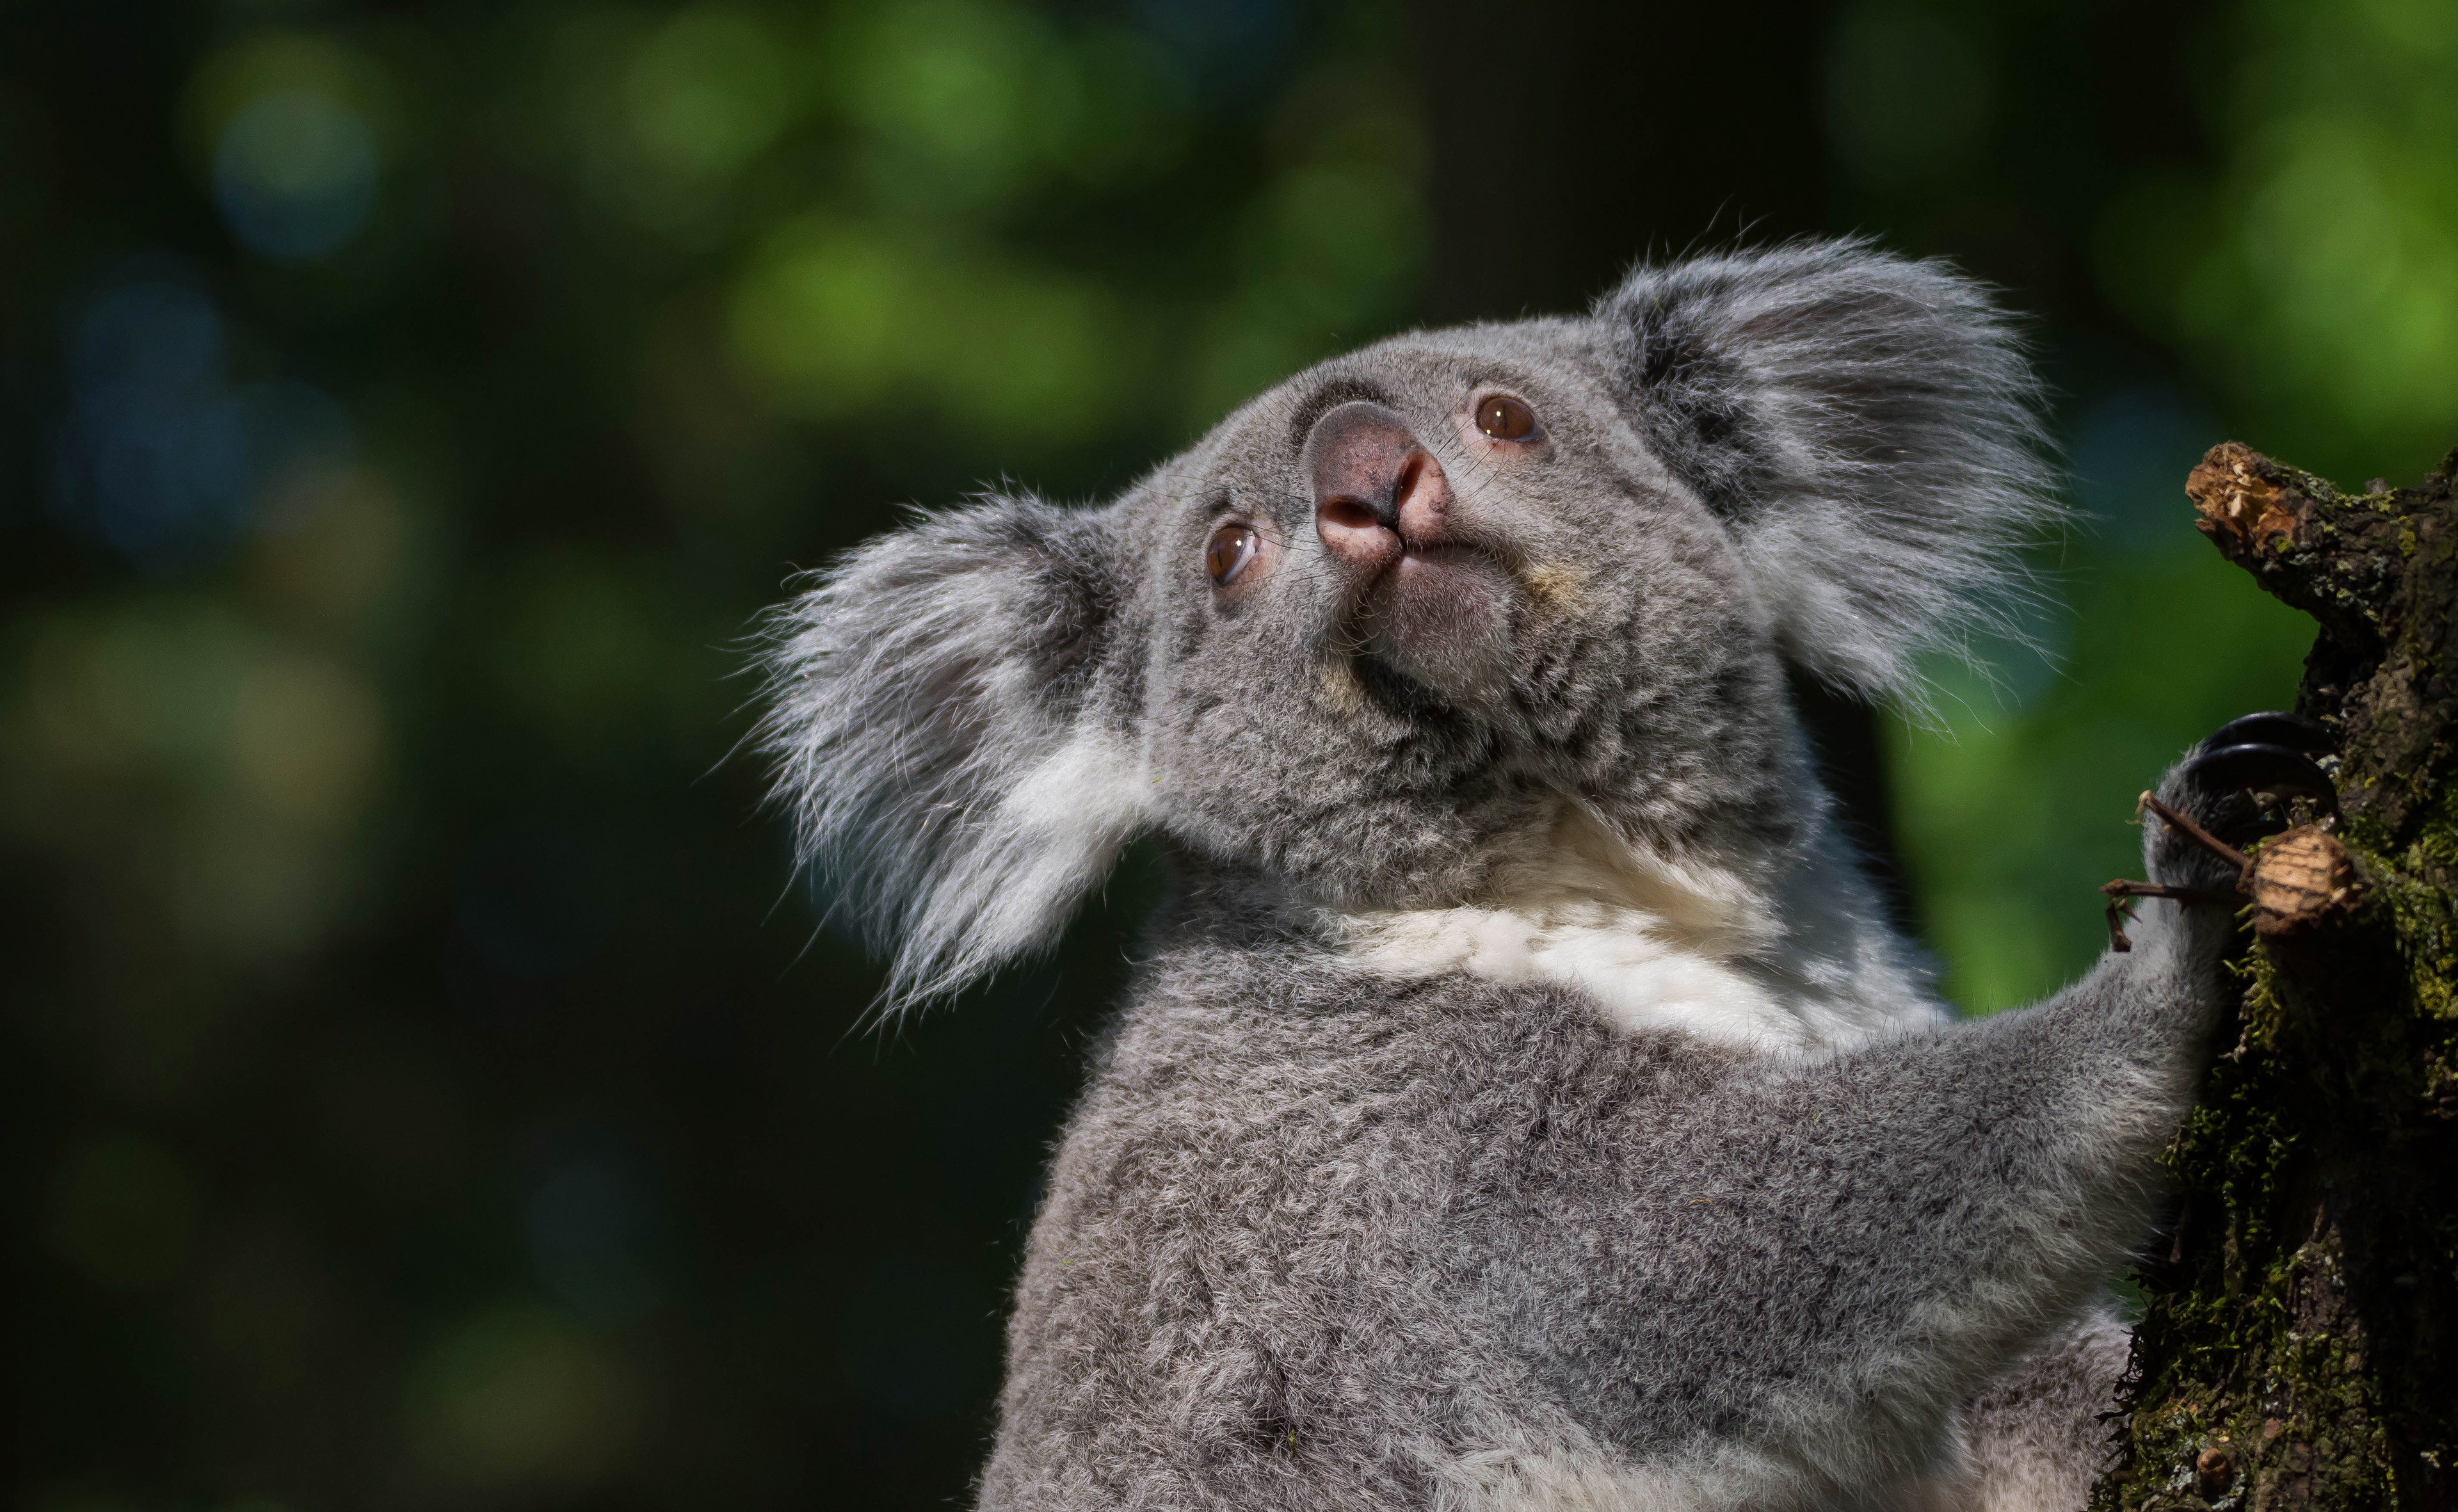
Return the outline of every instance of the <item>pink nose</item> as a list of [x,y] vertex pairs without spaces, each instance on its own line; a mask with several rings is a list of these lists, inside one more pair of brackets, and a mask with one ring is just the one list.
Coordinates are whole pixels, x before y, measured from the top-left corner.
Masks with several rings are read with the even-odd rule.
[[1353,401],[1329,410],[1314,425],[1304,450],[1304,464],[1314,486],[1317,529],[1330,554],[1363,576],[1378,572],[1406,551],[1440,541],[1451,497],[1443,469],[1394,411],[1369,401]]

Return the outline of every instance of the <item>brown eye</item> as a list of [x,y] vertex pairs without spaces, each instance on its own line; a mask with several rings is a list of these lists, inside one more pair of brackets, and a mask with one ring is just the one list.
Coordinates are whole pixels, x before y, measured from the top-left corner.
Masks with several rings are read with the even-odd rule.
[[1478,407],[1476,415],[1477,427],[1486,435],[1496,440],[1516,441],[1529,438],[1536,432],[1536,420],[1531,408],[1518,399],[1498,395],[1486,398]]
[[1205,562],[1208,574],[1216,586],[1226,587],[1244,570],[1257,552],[1260,538],[1251,528],[1241,524],[1223,524],[1211,536],[1207,547]]

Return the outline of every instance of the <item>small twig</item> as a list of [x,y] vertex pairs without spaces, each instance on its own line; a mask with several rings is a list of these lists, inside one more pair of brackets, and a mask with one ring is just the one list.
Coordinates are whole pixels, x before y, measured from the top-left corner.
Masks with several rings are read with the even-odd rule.
[[2238,867],[2238,882],[2233,891],[2187,887],[2117,879],[2099,888],[2110,901],[2105,911],[2113,951],[2130,952],[2131,942],[2124,930],[2132,900],[2142,898],[2164,898],[2189,904],[2235,903],[2249,893],[2254,863],[2251,858],[2219,840],[2193,820],[2145,791],[2137,801],[2137,817],[2146,809],[2209,851]]
[[2218,839],[2193,820],[2163,802],[2146,790],[2137,800],[2137,818],[2143,809],[2148,809],[2183,832],[2191,839],[2238,868],[2239,876],[2239,888],[2242,891],[2251,874],[2254,862],[2248,856]]
[[2106,910],[2112,948],[2120,953],[2131,951],[2131,942],[2121,926],[2130,918],[2129,907],[2132,900],[2144,897],[2171,899],[2185,903],[2235,903],[2239,901],[2237,893],[2129,880],[2120,879],[2102,885],[2100,891],[2111,900]]

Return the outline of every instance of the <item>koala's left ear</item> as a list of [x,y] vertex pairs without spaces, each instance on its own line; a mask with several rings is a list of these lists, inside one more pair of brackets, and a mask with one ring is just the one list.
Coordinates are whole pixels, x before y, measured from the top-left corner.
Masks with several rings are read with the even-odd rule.
[[1785,654],[1829,682],[1873,695],[1913,691],[1916,654],[1930,644],[1957,644],[1969,624],[2000,621],[2019,581],[2021,542],[2061,520],[2036,411],[2039,390],[2019,342],[1983,287],[1938,262],[1901,259],[1857,240],[1802,243],[1635,271],[1594,315],[1608,380],[1642,440],[1728,524]]
[[895,1008],[950,992],[1054,939],[1084,892],[1098,883],[1149,816],[1151,800],[1131,730],[1133,637],[1120,630],[1127,607],[1114,514],[1055,508],[1031,499],[994,498],[931,517],[854,551],[770,618],[764,658],[768,707],[755,738],[777,764],[776,792],[796,818],[802,861],[825,873],[844,906],[895,960],[885,1003]]

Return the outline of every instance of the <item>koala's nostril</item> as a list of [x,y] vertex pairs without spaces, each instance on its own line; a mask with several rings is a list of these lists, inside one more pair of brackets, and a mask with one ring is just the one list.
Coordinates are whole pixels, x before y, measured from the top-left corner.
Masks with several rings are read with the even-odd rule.
[[1346,498],[1335,498],[1323,501],[1318,507],[1319,524],[1353,530],[1371,530],[1386,527],[1372,507],[1362,501]]
[[1331,556],[1363,574],[1370,575],[1402,554],[1402,540],[1395,530],[1387,527],[1369,504],[1352,497],[1331,497],[1318,503],[1316,519],[1318,533]]

